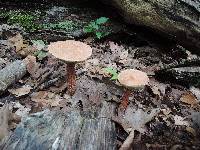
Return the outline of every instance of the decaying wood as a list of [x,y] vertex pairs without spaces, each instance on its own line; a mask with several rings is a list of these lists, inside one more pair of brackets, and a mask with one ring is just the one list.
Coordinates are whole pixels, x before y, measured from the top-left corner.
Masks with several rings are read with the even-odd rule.
[[18,60],[14,62],[7,66],[1,70],[0,71],[0,93],[4,92],[8,87],[9,86],[23,77],[26,73],[26,65],[24,61]]
[[161,70],[157,72],[156,73],[157,78],[162,80],[174,82],[185,86],[200,86],[200,67],[196,66],[198,67],[182,67],[167,69]]
[[6,136],[8,135],[9,131],[8,132],[8,127],[9,113],[9,109],[7,104],[5,104],[0,110],[0,141]]
[[191,51],[195,53],[200,54],[200,23],[199,19],[200,13],[200,0],[136,0],[138,1],[132,0],[100,0],[115,7],[119,10],[120,14],[125,18],[127,22],[144,26],[154,29],[162,34],[168,35],[168,37],[175,39],[179,43],[184,46]]
[[50,111],[48,110],[31,115],[18,126],[12,135],[11,135],[6,143],[0,147],[3,150],[14,150],[12,149],[21,150],[47,150],[51,149],[55,150],[60,149],[60,150],[64,149],[68,149],[70,150],[74,149],[79,150],[79,149],[84,150],[101,150],[99,149],[108,150],[116,149],[116,139],[115,125],[107,115],[112,109],[108,106],[107,102],[96,117],[92,117],[93,115],[88,112],[82,113],[75,109],[66,112],[56,111]]

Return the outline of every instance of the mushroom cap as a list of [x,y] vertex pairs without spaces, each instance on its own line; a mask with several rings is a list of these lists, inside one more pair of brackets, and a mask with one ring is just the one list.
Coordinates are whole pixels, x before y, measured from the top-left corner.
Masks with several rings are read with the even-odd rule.
[[49,47],[48,45],[48,50],[51,54],[57,58],[65,61],[71,63],[81,62],[84,61],[89,58],[92,54],[92,48],[88,45],[82,42],[73,40],[67,40],[65,41],[61,41],[50,43]]
[[127,88],[132,89],[142,88],[146,85],[148,84],[149,80],[149,79],[146,73],[138,70],[132,69],[128,69],[126,70],[125,70],[119,73],[118,78],[118,82],[119,80],[120,84]]

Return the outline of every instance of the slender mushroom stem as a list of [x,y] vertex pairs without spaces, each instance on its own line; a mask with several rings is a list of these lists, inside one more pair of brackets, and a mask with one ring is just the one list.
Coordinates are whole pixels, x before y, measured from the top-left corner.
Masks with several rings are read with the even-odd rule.
[[67,66],[67,86],[68,92],[70,96],[73,96],[76,90],[76,76],[75,67],[75,63],[68,63]]
[[126,89],[123,95],[121,103],[119,107],[121,109],[126,110],[127,107],[129,102],[129,98],[132,92],[130,91],[132,90]]

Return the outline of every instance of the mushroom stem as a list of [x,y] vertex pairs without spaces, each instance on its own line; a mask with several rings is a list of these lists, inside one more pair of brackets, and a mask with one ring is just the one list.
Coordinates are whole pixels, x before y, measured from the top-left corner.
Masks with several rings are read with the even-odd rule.
[[129,98],[131,94],[131,90],[127,89],[126,89],[123,95],[121,103],[119,107],[121,109],[126,110],[127,107],[129,102]]
[[67,66],[67,86],[68,92],[70,96],[73,96],[76,90],[76,76],[75,67],[75,63],[68,63]]

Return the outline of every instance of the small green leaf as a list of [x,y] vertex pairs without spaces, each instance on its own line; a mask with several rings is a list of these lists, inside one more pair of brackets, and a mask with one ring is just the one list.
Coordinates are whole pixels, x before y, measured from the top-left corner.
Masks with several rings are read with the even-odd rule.
[[110,19],[105,17],[101,17],[96,20],[96,24],[98,24],[98,25],[106,23],[106,22]]
[[95,33],[97,38],[100,39],[103,37],[101,32],[97,32]]
[[93,28],[92,28],[89,26],[85,26],[83,29],[83,30],[85,33],[89,33],[93,32]]
[[43,40],[31,40],[32,44],[33,42],[33,48],[34,46],[37,50],[41,50],[45,48],[45,44]]
[[47,52],[42,50],[39,50],[35,52],[34,54],[38,59],[39,60],[43,60],[46,56],[47,58],[48,53]]
[[111,67],[107,67],[107,68],[102,69],[107,73],[111,74],[112,78],[111,76],[111,80],[117,80],[118,79],[118,75],[117,70]]

